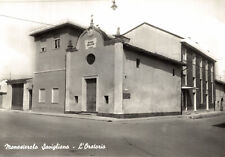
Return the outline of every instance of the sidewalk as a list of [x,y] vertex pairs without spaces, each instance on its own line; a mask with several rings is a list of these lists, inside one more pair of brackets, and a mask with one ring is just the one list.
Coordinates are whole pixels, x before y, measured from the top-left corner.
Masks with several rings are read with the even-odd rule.
[[116,118],[106,117],[102,117],[91,114],[73,114],[65,113],[67,114],[61,113],[56,113],[42,112],[26,111],[18,110],[14,110],[0,109],[0,111],[8,112],[21,113],[33,114],[38,115],[52,116],[59,117],[74,118],[85,119],[92,120],[105,121],[110,122],[118,120]]
[[57,113],[39,112],[30,111],[12,110],[0,109],[0,111],[9,112],[19,113],[23,113],[39,115],[52,116],[59,117],[74,118],[92,120],[103,121],[107,122],[126,121],[133,121],[150,120],[159,119],[178,118],[183,118],[196,119],[213,117],[223,115],[225,115],[225,111],[215,111],[207,112],[195,113],[191,113],[188,115],[182,115],[160,116],[148,117],[130,118],[121,119],[110,117],[105,117],[97,116],[94,114],[82,113],[84,114],[73,114],[67,113],[65,114],[61,113]]
[[194,113],[189,114],[191,115],[182,115],[185,117],[186,116],[187,118],[194,119],[208,118],[222,115],[225,115],[225,111],[208,111],[210,112],[206,112]]

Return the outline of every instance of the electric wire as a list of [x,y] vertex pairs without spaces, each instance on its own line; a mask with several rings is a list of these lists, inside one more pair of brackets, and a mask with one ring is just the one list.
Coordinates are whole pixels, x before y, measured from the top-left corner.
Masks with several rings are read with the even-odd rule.
[[21,18],[16,17],[7,15],[0,14],[1,18],[2,17],[18,20],[28,22],[41,24],[45,25],[54,26],[53,24],[46,23],[33,20],[32,20]]

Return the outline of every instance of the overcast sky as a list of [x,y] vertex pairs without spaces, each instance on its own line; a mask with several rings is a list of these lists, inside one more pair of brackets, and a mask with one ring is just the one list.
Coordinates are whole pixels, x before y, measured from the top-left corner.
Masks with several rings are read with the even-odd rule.
[[225,79],[225,48],[224,44],[225,38],[225,0],[115,0],[119,8],[114,11],[110,8],[112,4],[112,0],[29,0],[14,0],[10,1],[0,0],[0,78],[9,78],[11,73],[11,78],[16,79],[14,78],[28,77],[32,76],[33,70],[33,56],[35,52],[33,37],[29,37],[29,33],[38,28],[46,26],[47,25],[10,18],[8,16],[13,17],[51,24],[56,24],[68,20],[85,26],[89,26],[91,13],[94,15],[94,23],[98,25],[109,34],[115,34],[117,26],[121,28],[121,34],[136,26],[144,22],[147,22],[154,25],[184,37],[191,37],[192,41],[197,41],[201,46],[207,50],[210,50],[210,55],[218,60],[217,65],[217,79],[221,77]]

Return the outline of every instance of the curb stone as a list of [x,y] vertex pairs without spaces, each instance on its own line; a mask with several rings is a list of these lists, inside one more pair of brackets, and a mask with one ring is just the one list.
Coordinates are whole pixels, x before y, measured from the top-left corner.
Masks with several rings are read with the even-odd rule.
[[57,117],[74,118],[83,119],[101,121],[110,122],[114,122],[121,121],[119,122],[134,121],[149,120],[160,119],[177,118],[182,118],[197,119],[214,117],[218,116],[225,115],[225,111],[221,111],[202,113],[198,113],[187,115],[166,116],[146,117],[138,118],[133,118],[119,119],[111,117],[102,117],[94,115],[88,115],[70,114],[50,113],[46,112],[40,112],[26,111],[14,110],[0,109],[0,111],[12,112],[17,113],[25,113],[38,115],[53,116]]

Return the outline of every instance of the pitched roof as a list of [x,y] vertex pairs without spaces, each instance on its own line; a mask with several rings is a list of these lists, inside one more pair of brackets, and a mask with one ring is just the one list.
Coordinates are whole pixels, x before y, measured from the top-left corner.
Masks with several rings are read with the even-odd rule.
[[170,34],[181,39],[185,39],[184,38],[180,36],[175,34],[163,29],[153,25],[146,22],[144,22],[139,25],[130,30],[123,34],[123,35],[127,34],[132,31],[140,27],[145,24],[149,26],[159,30],[166,33]]
[[141,53],[152,57],[162,61],[169,62],[169,63],[181,66],[182,65],[186,65],[185,63],[178,61],[174,59],[172,59],[162,55],[148,51],[144,49],[137,47],[127,43],[123,43],[124,47],[130,49],[135,50],[133,51],[137,51]]
[[9,80],[8,79],[7,84],[12,84],[25,83],[30,80],[32,80],[32,78],[22,78],[24,79],[19,79]]
[[137,26],[123,34],[124,35],[129,34],[127,33],[131,32],[136,29],[142,26],[143,24],[144,26],[144,24],[159,30],[172,35],[181,39],[181,43],[182,43],[197,51],[197,53],[198,53],[203,56],[215,62],[216,61],[213,57],[209,55],[207,51],[203,50],[199,45],[194,43],[195,42],[190,42],[192,41],[188,39],[180,36],[176,34],[170,32],[158,27],[153,25],[146,22],[143,22],[143,23]]
[[30,33],[30,36],[34,36],[34,37],[45,33],[56,29],[62,28],[66,26],[68,26],[72,27],[76,29],[84,30],[87,29],[86,27],[79,24],[74,23],[69,21],[65,22],[55,25],[45,27],[34,31]]
[[215,62],[217,61],[213,58],[213,57],[209,55],[209,52],[208,52],[201,47],[196,43],[188,39],[182,39],[181,42],[182,43],[187,46],[194,50],[201,55]]

